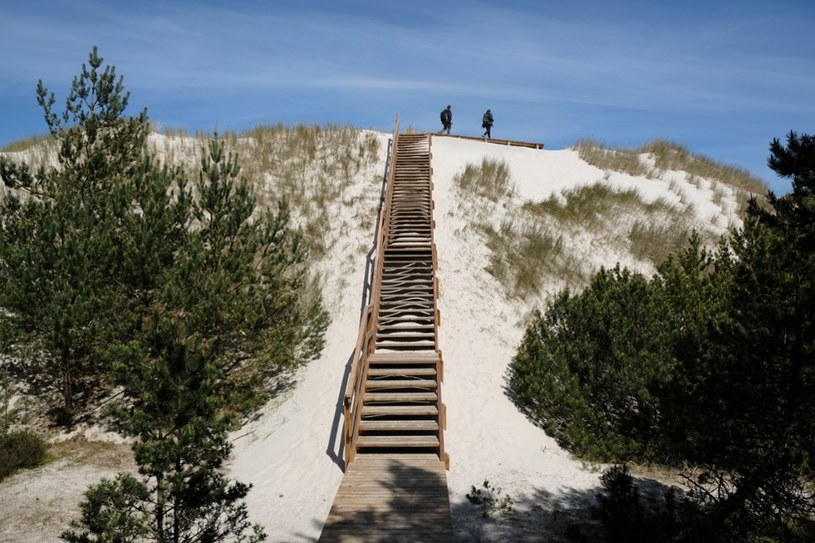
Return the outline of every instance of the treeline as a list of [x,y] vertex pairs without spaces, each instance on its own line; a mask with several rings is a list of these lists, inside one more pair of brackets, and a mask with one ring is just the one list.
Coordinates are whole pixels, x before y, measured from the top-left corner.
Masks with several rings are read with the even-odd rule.
[[146,110],[135,116],[125,115],[129,96],[113,66],[105,66],[95,47],[74,81],[62,111],[56,111],[54,96],[40,82],[36,92],[50,132],[59,145],[57,166],[35,170],[0,157],[0,175],[7,188],[0,210],[0,347],[10,369],[35,394],[49,402],[54,422],[69,426],[105,398],[114,425],[123,435],[132,437],[139,477],[123,474],[90,487],[81,506],[82,516],[62,537],[69,541],[256,541],[265,537],[261,528],[249,526],[244,499],[250,486],[228,480],[220,470],[231,449],[227,434],[273,393],[279,372],[309,360],[321,350],[328,317],[317,294],[312,290],[306,264],[307,250],[300,231],[291,227],[285,201],[272,211],[260,207],[250,183],[243,179],[237,157],[227,153],[217,137],[208,143],[197,173],[158,163],[146,146],[149,125]]
[[703,250],[695,237],[684,252],[669,258],[650,279],[619,267],[601,270],[582,293],[562,292],[532,322],[511,365],[510,383],[520,405],[565,447],[582,457],[610,462],[651,462],[681,467],[685,482],[684,499],[665,541],[813,541],[815,531],[815,137],[790,133],[784,145],[776,139],[771,143],[769,165],[778,175],[792,180],[792,192],[781,197],[769,193],[766,206],[751,200],[744,227],[731,233],[716,250]]

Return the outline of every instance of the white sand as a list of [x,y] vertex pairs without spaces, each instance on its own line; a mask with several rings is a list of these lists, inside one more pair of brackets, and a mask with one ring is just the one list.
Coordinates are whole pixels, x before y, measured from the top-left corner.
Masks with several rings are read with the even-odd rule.
[[[523,332],[523,323],[534,302],[507,302],[495,280],[484,269],[490,256],[482,238],[469,228],[452,188],[452,178],[469,163],[479,164],[484,156],[509,162],[517,199],[540,201],[565,190],[602,181],[621,189],[636,188],[647,201],[659,199],[692,205],[700,220],[716,230],[737,223],[733,198],[722,198],[714,205],[710,183],[689,184],[683,173],[670,173],[660,180],[647,180],[616,173],[608,174],[582,161],[574,150],[536,150],[445,138],[434,138],[432,146],[435,190],[436,238],[439,262],[441,328],[440,342],[446,370],[442,396],[448,408],[446,446],[452,462],[447,481],[458,540],[522,541],[546,532],[571,508],[591,500],[591,491],[597,487],[599,471],[576,461],[522,414],[507,397],[505,373]],[[326,303],[333,319],[322,356],[297,372],[295,386],[267,406],[261,417],[233,436],[235,447],[229,476],[254,485],[247,502],[253,519],[265,526],[271,542],[305,542],[317,540],[342,476],[339,457],[343,436],[341,404],[347,365],[356,340],[361,304],[366,247],[370,247],[374,232],[344,227],[337,234],[324,267]],[[517,509],[529,512],[510,522],[485,523],[465,497],[472,485],[479,485],[486,479],[515,500]],[[589,239],[569,248],[590,267],[634,262],[624,254],[599,250],[603,243]],[[13,483],[35,493],[49,488],[22,474],[0,487],[4,499],[9,497]],[[378,188],[371,188],[370,172],[361,173],[358,190],[366,195],[368,206],[379,197]],[[51,540],[65,526],[33,529],[31,541]],[[339,206],[344,215],[337,224],[359,224],[359,209]],[[78,490],[97,480],[83,472],[74,482]],[[0,527],[0,541],[12,533]],[[0,507],[0,517],[12,511],[7,507]],[[546,290],[550,293],[561,287],[551,284]],[[495,213],[513,213],[512,206]],[[388,136],[381,135],[385,150]]]
[[[439,261],[441,327],[440,340],[445,366],[443,397],[448,409],[445,442],[451,461],[448,484],[457,535],[463,542],[476,537],[512,537],[512,526],[481,527],[477,510],[465,499],[468,492],[486,479],[516,501],[518,509],[556,509],[586,498],[598,483],[599,469],[586,469],[522,414],[505,394],[505,373],[523,332],[523,320],[531,307],[505,301],[495,280],[484,271],[489,253],[476,233],[468,231],[465,218],[458,215],[451,181],[468,163],[479,164],[484,156],[508,161],[519,198],[540,201],[555,193],[604,180],[604,172],[583,162],[574,151],[535,150],[446,138],[435,138],[432,145],[436,228],[435,232]],[[343,473],[336,458],[342,438],[341,402],[344,372],[356,340],[365,260],[359,257],[359,264],[331,309],[333,318],[324,355],[299,373],[296,390],[254,427],[252,437],[237,440],[231,476],[255,485],[248,499],[253,518],[265,526],[272,542],[316,541]],[[665,181],[647,180],[613,173],[605,180],[623,189],[638,188],[645,199],[678,198]],[[686,198],[696,198],[701,212],[726,214],[711,205],[708,195],[688,184]],[[541,514],[533,527],[518,523],[516,537],[524,537],[524,530],[536,530],[555,517]],[[331,284],[342,278],[327,276],[328,290],[336,293]],[[587,259],[593,250],[585,249]]]

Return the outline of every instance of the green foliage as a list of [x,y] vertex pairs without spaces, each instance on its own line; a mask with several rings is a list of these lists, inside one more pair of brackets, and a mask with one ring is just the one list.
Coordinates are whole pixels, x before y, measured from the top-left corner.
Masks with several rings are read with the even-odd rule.
[[20,469],[31,468],[41,465],[45,460],[47,452],[47,444],[43,438],[33,432],[23,430],[14,431],[0,435],[0,481]]
[[111,390],[115,346],[137,339],[146,320],[156,314],[182,312],[229,369],[229,387],[236,402],[229,407],[242,412],[265,401],[268,381],[282,370],[310,359],[321,347],[327,316],[318,297],[307,291],[313,280],[307,275],[307,254],[302,234],[289,228],[290,216],[285,199],[278,200],[274,210],[260,210],[253,187],[241,177],[236,155],[225,153],[223,142],[217,138],[203,154],[198,185],[189,185],[184,170],[159,165],[146,151],[147,116],[123,117],[128,97],[113,67],[102,68],[102,60],[94,49],[80,77],[76,77],[63,114],[53,112],[54,97],[39,84],[38,95],[54,138],[60,143],[59,167],[31,172],[28,167],[0,159],[0,174],[9,188],[0,217],[0,303],[0,340],[34,391],[59,393],[63,404],[56,410],[60,422],[70,422],[76,412]]
[[[774,139],[769,164],[781,175],[793,178],[793,192],[781,198],[768,194],[768,209],[752,199],[744,227],[732,233],[715,254],[700,250],[697,238],[685,252],[666,261],[650,281],[621,270],[601,271],[586,290],[575,297],[564,291],[529,328],[511,367],[511,383],[521,404],[562,443],[579,454],[606,459],[634,458],[688,466],[684,471],[689,500],[683,501],[681,541],[808,541],[815,535],[815,468],[815,313],[815,137],[789,134],[786,147]],[[627,511],[636,511],[636,496],[627,485],[615,489]],[[629,513],[617,511],[609,519],[625,519]]]
[[528,328],[518,352],[512,362],[510,383],[518,398],[562,444],[582,455],[602,459],[633,455],[648,457],[654,453],[649,432],[658,414],[654,393],[666,378],[670,362],[667,338],[668,330],[660,325],[660,308],[645,278],[618,267],[612,270],[601,270],[581,294],[573,296],[565,290],[548,307],[545,316],[538,314],[533,325]]
[[[145,501],[149,498],[149,492],[145,485],[128,474],[120,474],[114,480],[104,479],[85,492],[85,500],[80,504],[81,521],[73,521],[71,525],[73,529],[65,532],[61,535],[62,539],[71,543],[100,543],[104,542],[131,543],[143,541],[150,533],[148,513],[143,510]],[[88,530],[82,531],[82,526],[86,526]]]
[[89,489],[81,506],[82,516],[62,538],[68,541],[107,541],[113,534],[126,535],[135,541],[144,536],[154,541],[219,541],[229,538],[234,541],[261,541],[265,536],[259,526],[250,526],[244,498],[251,487],[238,482],[230,483],[220,470],[231,449],[226,433],[233,422],[229,411],[224,408],[229,399],[220,393],[224,370],[205,342],[191,332],[185,319],[159,316],[142,343],[121,348],[120,358],[124,361],[117,368],[118,379],[129,402],[115,410],[117,424],[122,434],[139,438],[132,447],[142,480],[137,480],[128,475],[121,475],[113,482],[103,480]]
[[0,220],[0,337],[18,369],[27,370],[29,387],[60,390],[66,420],[70,422],[78,408],[117,385],[122,394],[110,411],[120,432],[136,438],[134,453],[142,480],[123,477],[91,487],[82,506],[83,516],[64,537],[70,541],[128,541],[146,538],[158,541],[257,541],[265,537],[261,529],[249,526],[244,498],[251,487],[225,478],[221,469],[231,450],[226,433],[267,400],[280,373],[314,357],[321,350],[328,317],[309,275],[302,233],[292,228],[285,198],[277,201],[277,210],[261,209],[251,184],[241,177],[237,156],[227,152],[217,135],[202,153],[198,184],[188,184],[184,170],[157,164],[146,150],[147,116],[123,117],[128,97],[112,67],[104,68],[95,48],[72,88],[63,114],[53,113],[54,98],[40,84],[37,92],[52,134],[59,143],[59,167],[31,173],[27,166],[0,161],[0,173],[9,188]]
[[[322,347],[322,337],[327,317],[318,299],[305,299],[301,293],[307,277],[302,264],[306,254],[298,233],[289,229],[285,202],[281,203],[277,214],[266,212],[255,217],[256,204],[250,186],[240,178],[237,157],[224,153],[222,141],[211,141],[208,155],[202,161],[197,193],[182,224],[192,221],[192,228],[179,230],[172,266],[159,268],[156,281],[140,283],[146,303],[139,306],[140,332],[132,341],[111,348],[117,384],[122,387],[124,401],[112,410],[118,428],[123,434],[139,438],[133,449],[147,497],[138,500],[138,519],[131,508],[114,512],[141,529],[150,529],[157,541],[218,541],[228,536],[237,541],[259,541],[265,537],[260,527],[250,527],[244,499],[250,487],[241,483],[231,483],[219,472],[231,449],[226,433],[250,410],[263,404],[268,397],[267,384],[280,370],[311,359]],[[66,538],[79,541],[92,535],[103,539],[103,533],[94,528],[95,517],[82,520]],[[102,493],[113,503],[122,505],[120,489],[102,486],[90,489],[86,504],[94,514],[103,514],[92,506],[93,496]]]
[[610,543],[655,543],[677,541],[679,532],[679,509],[674,488],[668,489],[664,495],[655,500],[648,500],[641,495],[639,487],[634,481],[627,464],[610,466],[601,476],[602,491],[596,494],[597,504],[592,511],[593,517],[599,521],[602,529],[600,533],[593,533],[589,540]]
[[118,240],[122,217],[131,212],[133,186],[127,181],[142,165],[141,151],[146,137],[146,113],[134,118],[121,117],[129,99],[111,66],[101,70],[102,59],[94,48],[80,76],[75,78],[62,115],[53,111],[54,99],[39,82],[37,93],[51,134],[59,143],[59,167],[32,171],[26,165],[16,165],[0,157],[0,176],[9,188],[18,190],[6,192],[0,217],[0,308],[0,338],[3,351],[24,362],[32,387],[59,394],[62,400],[57,418],[70,423],[75,411],[105,388],[104,364],[97,346],[111,339],[112,328],[107,324],[117,303],[117,285],[110,279],[117,275],[122,259]]
[[694,237],[689,248],[678,259],[670,259],[660,267],[659,275],[650,280],[621,268],[600,271],[585,290],[575,296],[567,291],[560,293],[548,306],[545,314],[538,313],[527,331],[511,366],[510,384],[521,404],[555,437],[566,447],[582,455],[603,460],[625,458],[662,462],[677,456],[670,441],[661,433],[666,424],[666,401],[681,406],[668,392],[672,390],[676,365],[683,354],[701,351],[701,334],[720,317],[721,303],[715,303],[720,286],[707,272],[711,267],[710,256],[699,248],[699,239]]
[[711,355],[697,360],[696,382],[692,382],[694,395],[687,401],[691,427],[687,433],[691,445],[688,455],[701,469],[687,480],[703,510],[712,532],[724,540],[746,540],[761,536],[787,541],[797,541],[812,537],[815,502],[811,491],[815,475],[812,458],[815,451],[815,264],[815,195],[815,138],[790,134],[786,148],[774,139],[770,164],[780,175],[793,177],[793,192],[783,197],[768,196],[772,211],[764,210],[754,201],[744,228],[734,234],[731,245],[734,256],[727,269],[733,278],[728,294],[728,319],[710,335]]

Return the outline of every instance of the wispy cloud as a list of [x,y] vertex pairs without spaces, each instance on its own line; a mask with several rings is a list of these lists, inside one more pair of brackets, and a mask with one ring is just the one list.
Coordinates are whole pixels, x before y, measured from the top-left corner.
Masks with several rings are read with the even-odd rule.
[[[396,110],[404,113],[405,121],[421,128],[435,129],[437,108],[454,101],[458,128],[465,129],[464,118],[474,123],[488,103],[498,115],[496,129],[509,135],[543,138],[561,145],[578,130],[611,141],[671,137],[674,130],[694,152],[710,149],[712,138],[731,138],[716,159],[744,163],[745,157],[733,150],[755,148],[760,141],[762,153],[780,125],[796,129],[813,125],[815,110],[809,91],[815,86],[815,43],[809,38],[815,22],[815,8],[805,1],[781,0],[770,5],[756,0],[666,2],[581,0],[543,4],[536,0],[417,0],[393,5],[372,0],[322,1],[145,1],[128,5],[97,0],[44,0],[5,7],[0,24],[0,50],[16,52],[0,56],[0,108],[6,108],[0,143],[39,132],[40,118],[16,106],[40,78],[53,90],[64,93],[93,44],[123,75],[136,103],[144,103],[159,120],[196,128],[266,121],[349,122],[363,126],[388,127]],[[768,178],[763,162],[754,169]],[[763,120],[752,125],[744,119]]]

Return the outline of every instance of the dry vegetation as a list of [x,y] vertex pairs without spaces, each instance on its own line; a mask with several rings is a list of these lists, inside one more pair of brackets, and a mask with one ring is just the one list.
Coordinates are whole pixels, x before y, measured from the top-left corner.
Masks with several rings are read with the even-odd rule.
[[735,192],[740,210],[744,210],[750,197],[755,195],[762,196],[767,193],[767,188],[763,182],[743,169],[718,163],[700,154],[691,153],[686,147],[663,139],[657,139],[645,144],[639,148],[605,148],[598,140],[584,139],[578,141],[573,147],[584,161],[606,171],[626,173],[630,175],[658,179],[667,171],[681,171],[686,173],[689,181],[698,185],[702,179],[728,186]]
[[[303,230],[313,257],[319,260],[336,237],[335,233],[350,228],[372,229],[376,214],[379,193],[375,188],[381,183],[383,152],[377,135],[349,126],[327,125],[305,125],[289,126],[277,124],[259,126],[241,133],[229,132],[217,135],[225,142],[227,150],[238,155],[243,177],[252,182],[261,205],[274,208],[282,198],[286,200],[295,220]],[[178,131],[172,131],[168,137],[154,140],[155,149],[160,157],[167,162],[183,165],[193,171],[201,157],[201,150],[212,135],[198,134],[193,138],[179,136]],[[337,218],[343,215],[338,211],[345,206],[354,209],[353,224],[336,224]],[[354,184],[360,175],[371,181],[361,192]]]
[[[685,148],[659,139],[638,149],[607,149],[592,140],[583,140],[574,145],[582,159],[606,172],[604,180],[555,194],[541,202],[521,201],[514,195],[509,164],[484,159],[480,164],[468,164],[455,178],[460,209],[471,227],[483,233],[491,253],[487,270],[503,285],[506,296],[525,300],[546,295],[545,286],[582,288],[598,267],[588,255],[579,255],[576,249],[585,245],[604,252],[605,259],[614,258],[646,272],[685,246],[692,232],[698,232],[704,244],[713,245],[719,242],[721,229],[700,216],[686,190],[709,191],[710,201],[727,214],[726,201],[737,200],[733,208],[742,212],[749,197],[766,193],[766,186],[745,171],[716,163],[705,157],[689,153]],[[665,197],[649,202],[636,189],[620,190],[607,183],[611,172],[620,172],[631,176],[667,182],[667,192],[675,194],[677,202]]]

